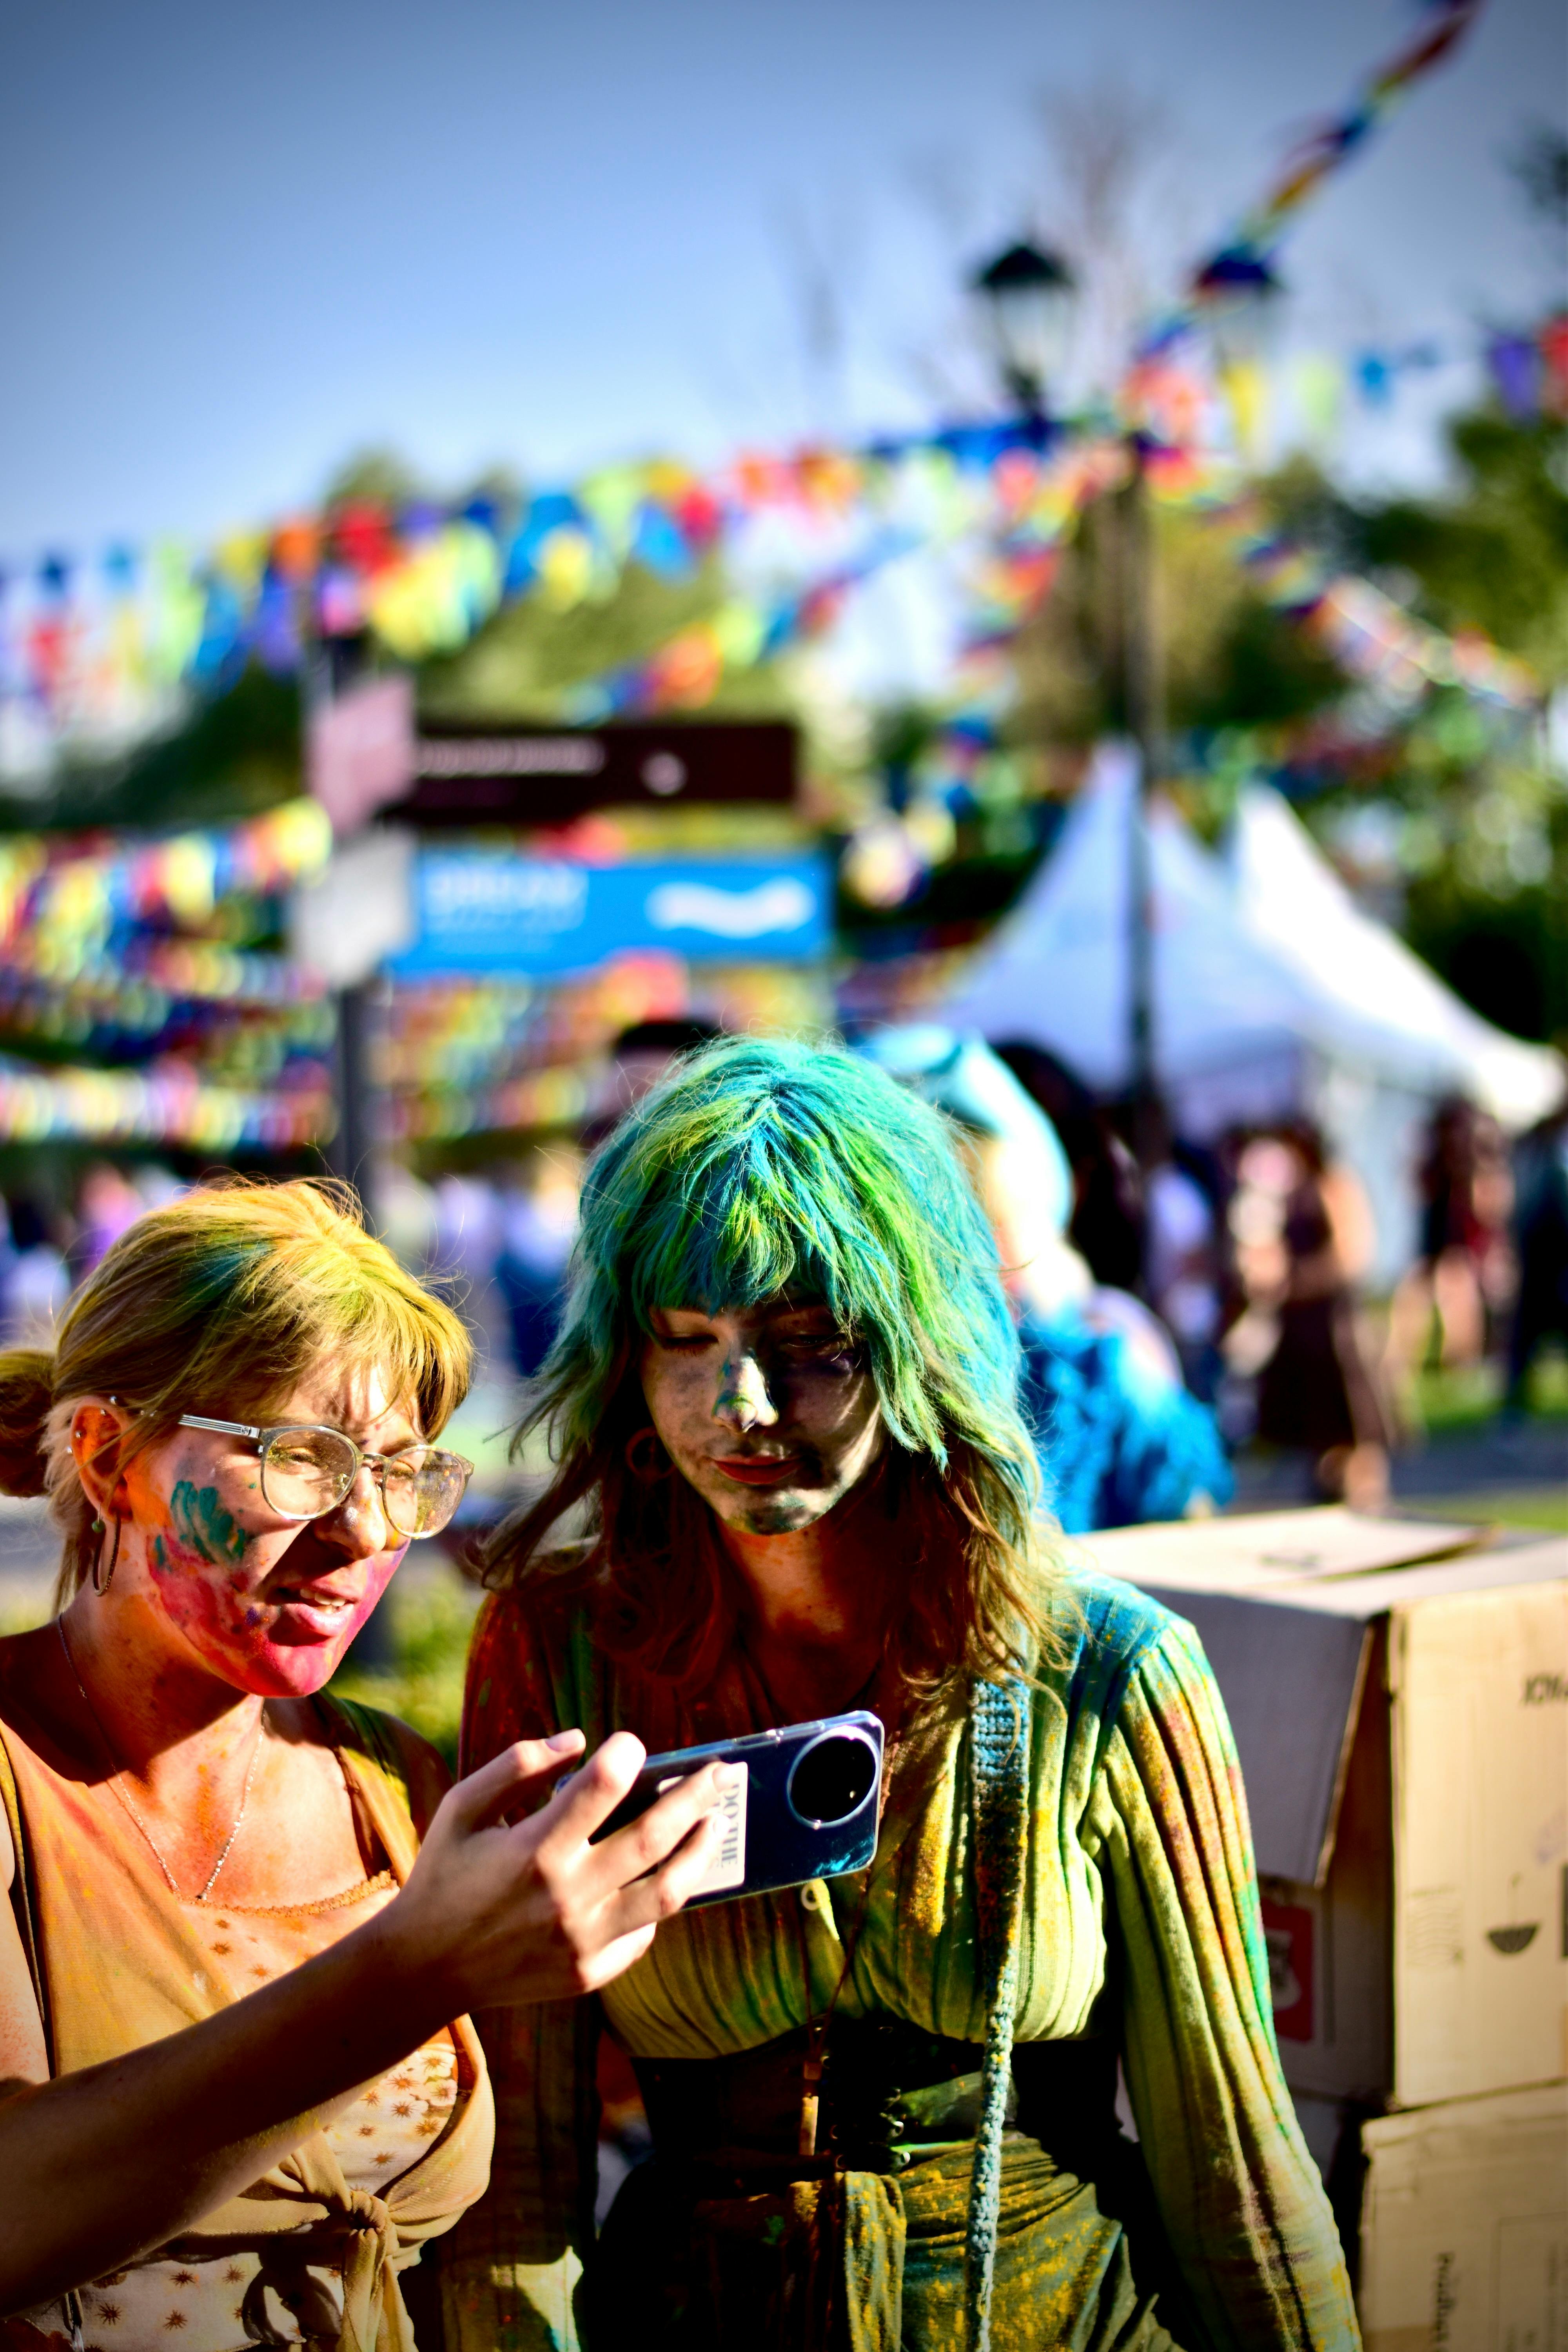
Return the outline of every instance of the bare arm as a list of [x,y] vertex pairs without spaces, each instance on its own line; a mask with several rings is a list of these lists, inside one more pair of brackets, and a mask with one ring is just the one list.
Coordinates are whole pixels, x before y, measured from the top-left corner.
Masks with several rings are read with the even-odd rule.
[[1375,1255],[1375,1229],[1368,1197],[1359,1179],[1349,1167],[1342,1163],[1329,1167],[1321,1180],[1321,1192],[1342,1279],[1355,1285],[1366,1276]]
[[634,1780],[644,1751],[629,1735],[617,1734],[544,1810],[510,1826],[500,1817],[530,1801],[571,1758],[573,1741],[517,1743],[452,1790],[440,1805],[406,1888],[376,1917],[310,1962],[203,2022],[91,2069],[47,2082],[42,2034],[21,1942],[7,1902],[0,1910],[0,2313],[37,2305],[162,2244],[247,2187],[312,2132],[330,2109],[468,2009],[549,2000],[596,1990],[647,1950],[658,1921],[679,1909],[707,1867],[713,1776],[684,1781],[637,1822],[595,1846],[586,1842]]

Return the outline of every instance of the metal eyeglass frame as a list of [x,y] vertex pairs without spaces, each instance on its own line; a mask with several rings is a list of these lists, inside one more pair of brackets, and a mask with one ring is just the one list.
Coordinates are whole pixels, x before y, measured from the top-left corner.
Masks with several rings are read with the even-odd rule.
[[[351,1448],[355,1457],[354,1472],[339,1500],[316,1512],[298,1513],[284,1509],[264,1495],[268,1507],[281,1517],[305,1523],[341,1508],[362,1468],[370,1467],[379,1491],[387,1526],[409,1540],[423,1540],[443,1532],[452,1521],[445,1520],[440,1528],[414,1531],[404,1530],[392,1519],[385,1491],[385,1469],[413,1453],[438,1453],[462,1467],[465,1490],[475,1465],[464,1457],[425,1442],[389,1456],[370,1453],[346,1433],[329,1425],[297,1423],[258,1426],[188,1413],[181,1415],[177,1425],[253,1440],[265,1472],[267,1453],[273,1439],[287,1433],[317,1432],[333,1436]],[[463,1497],[460,1492],[453,1507],[453,1517]]]

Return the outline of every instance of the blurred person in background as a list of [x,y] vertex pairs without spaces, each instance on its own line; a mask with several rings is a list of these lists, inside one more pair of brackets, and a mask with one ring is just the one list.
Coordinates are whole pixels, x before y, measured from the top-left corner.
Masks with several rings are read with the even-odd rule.
[[1054,1127],[986,1045],[932,1024],[912,1024],[869,1034],[858,1049],[958,1124],[973,1181],[996,1240],[1006,1287],[1017,1318],[1025,1364],[1020,1399],[1036,1437],[1050,1507],[1067,1533],[1205,1514],[1229,1500],[1234,1482],[1212,1412],[1184,1391],[1170,1340],[1139,1300],[1099,1287],[1064,1233],[1072,1200],[1071,1172]]
[[629,1109],[666,1076],[674,1062],[720,1041],[727,1034],[720,1024],[693,1015],[652,1018],[631,1024],[618,1033],[609,1050],[608,1066],[598,1114],[584,1124],[583,1144],[587,1151],[595,1150]]
[[1067,1236],[1090,1268],[1096,1285],[1131,1295],[1137,1292],[1143,1278],[1146,1215],[1142,1180],[1136,1160],[1104,1109],[1071,1071],[1047,1050],[1024,1041],[1005,1041],[992,1047],[1052,1124],[1072,1169],[1074,1193]]
[[1215,1343],[1221,1318],[1223,1230],[1216,1207],[1218,1173],[1206,1157],[1173,1142],[1160,1113],[1161,1161],[1146,1178],[1108,1113],[1055,1055],[1025,1042],[993,1046],[1058,1134],[1072,1170],[1074,1198],[1066,1236],[1089,1266],[1095,1283],[1083,1312],[1094,1330],[1120,1331],[1154,1375],[1180,1379],[1205,1402],[1212,1402],[1221,1364]]
[[79,1283],[91,1274],[115,1241],[147,1210],[150,1202],[121,1170],[107,1161],[90,1165],[83,1174],[78,1190],[74,1234],[68,1255],[73,1283]]
[[1477,1365],[1491,1351],[1493,1339],[1515,1295],[1518,1271],[1509,1230],[1515,1192],[1507,1143],[1497,1119],[1455,1096],[1438,1104],[1429,1123],[1418,1176],[1422,1219],[1418,1256],[1396,1287],[1391,1313],[1388,1360],[1391,1375],[1400,1386],[1426,1361],[1434,1341],[1436,1360],[1445,1366]]
[[1521,1413],[1526,1407],[1531,1370],[1542,1342],[1553,1338],[1568,1348],[1568,1102],[1519,1141],[1514,1159],[1516,1194],[1514,1235],[1518,1262],[1518,1286],[1514,1318],[1510,1338],[1506,1402],[1510,1413]]
[[570,1255],[577,1229],[582,1160],[578,1147],[563,1139],[535,1144],[500,1196],[501,1244],[496,1262],[494,1277],[510,1318],[513,1363],[521,1379],[531,1379],[542,1366],[558,1328]]
[[476,1346],[476,1382],[505,1381],[511,1359],[511,1337],[506,1303],[494,1277],[503,1239],[502,1212],[496,1186],[485,1175],[448,1172],[435,1184],[436,1225],[431,1273],[453,1286],[452,1297]]
[[1151,1119],[1156,1160],[1144,1177],[1147,1224],[1146,1293],[1164,1325],[1173,1334],[1187,1386],[1206,1402],[1213,1402],[1223,1365],[1217,1345],[1223,1318],[1225,1231],[1220,1207],[1223,1187],[1214,1156],[1176,1141],[1162,1108],[1155,1105]]
[[1373,1509],[1387,1498],[1390,1423],[1361,1327],[1358,1289],[1373,1255],[1374,1236],[1369,1202],[1359,1180],[1344,1163],[1329,1160],[1321,1131],[1304,1118],[1252,1139],[1241,1151],[1231,1215],[1247,1309],[1226,1337],[1227,1353],[1258,1371],[1256,1435],[1266,1444],[1306,1454],[1317,1498]]
[[66,1255],[44,1211],[30,1195],[15,1196],[9,1205],[10,1253],[5,1270],[4,1305],[5,1345],[15,1347],[47,1347],[52,1345],[55,1327],[70,1294],[70,1276]]
[[431,1270],[437,1255],[439,1222],[435,1192],[395,1155],[387,1154],[377,1160],[371,1188],[378,1233],[399,1264],[418,1276]]

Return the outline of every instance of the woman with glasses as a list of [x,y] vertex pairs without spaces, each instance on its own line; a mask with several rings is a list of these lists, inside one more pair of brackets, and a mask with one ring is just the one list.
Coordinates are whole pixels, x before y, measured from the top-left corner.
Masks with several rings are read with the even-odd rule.
[[0,1486],[48,1496],[65,1539],[56,1619],[0,1648],[0,2347],[234,2352],[257,2343],[413,2352],[412,2307],[441,2330],[412,2265],[485,2188],[493,2131],[490,2095],[468,2008],[532,2002],[595,1987],[637,1958],[708,1866],[714,1786],[686,1784],[633,1828],[588,1845],[643,1760],[636,1739],[610,1740],[562,1794],[542,1801],[582,1737],[505,1745],[481,1772],[450,1791],[439,1759],[403,1726],[322,1693],[406,1551],[451,1522],[470,1470],[439,1438],[468,1385],[468,1345],[458,1321],[321,1189],[299,1183],[199,1191],[142,1219],[112,1246],[62,1318],[54,1351],[0,1355]]
[[[1123,1583],[1061,1567],[1016,1402],[1019,1349],[992,1241],[941,1118],[861,1059],[752,1040],[714,1048],[637,1106],[588,1170],[575,1279],[540,1398],[556,1449],[554,1484],[496,1543],[469,1666],[464,1755],[478,1762],[563,1724],[634,1730],[657,1752],[868,1708],[889,1741],[879,1841],[869,1868],[690,1909],[596,1999],[481,2020],[499,2099],[494,2180],[448,2246],[443,2273],[464,2352],[574,2347],[580,2315],[593,2352],[1352,2352],[1356,2325],[1334,2223],[1279,2069],[1262,1926],[1236,1753],[1193,1629]],[[653,2133],[654,2158],[632,2170],[594,2242],[594,2041],[605,2030],[631,2055]],[[1124,2070],[1142,2145],[1118,2129],[1117,2065]]]

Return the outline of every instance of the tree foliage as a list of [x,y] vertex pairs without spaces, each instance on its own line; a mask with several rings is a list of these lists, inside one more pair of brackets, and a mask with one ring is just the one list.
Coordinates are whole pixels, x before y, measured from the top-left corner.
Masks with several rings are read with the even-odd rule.
[[[668,578],[634,562],[564,610],[539,592],[499,611],[460,652],[424,665],[420,677],[420,707],[427,716],[442,719],[559,722],[566,713],[571,691],[646,661],[686,629],[713,617],[726,598],[727,585],[719,559],[711,557],[685,578]],[[726,675],[703,711],[712,716],[788,716],[790,694],[773,666]]]
[[[1326,706],[1343,692],[1342,676],[1291,620],[1269,607],[1237,562],[1234,530],[1201,513],[1169,508],[1156,512],[1154,607],[1168,725],[1178,736],[1194,730],[1282,726]],[[1129,595],[1126,513],[1120,500],[1106,498],[1089,509],[1063,553],[1050,596],[1020,637],[1017,654],[1019,700],[1014,731],[1020,744],[1083,744],[1126,727],[1124,631]]]
[[1548,687],[1568,682],[1568,435],[1562,421],[1548,417],[1521,425],[1489,406],[1459,417],[1449,430],[1458,483],[1454,495],[1436,500],[1397,499],[1352,514],[1352,531],[1367,568],[1409,575],[1423,610],[1448,631],[1478,629],[1529,662]]
[[184,723],[116,761],[67,765],[54,779],[47,793],[0,802],[0,829],[123,827],[155,830],[221,823],[253,815],[297,795],[302,790],[299,685],[252,664],[226,693],[195,706]]
[[[1568,1038],[1568,798],[1563,776],[1551,765],[1541,719],[1489,713],[1453,688],[1436,690],[1376,761],[1328,778],[1303,813],[1342,861],[1389,893],[1408,940],[1479,1012],[1521,1034]],[[1478,629],[1532,667],[1546,694],[1568,690],[1568,428],[1561,418],[1516,421],[1489,403],[1456,418],[1449,430],[1453,483],[1444,496],[1352,504],[1296,482],[1298,501],[1315,506],[1318,534],[1432,623],[1451,634]]]

